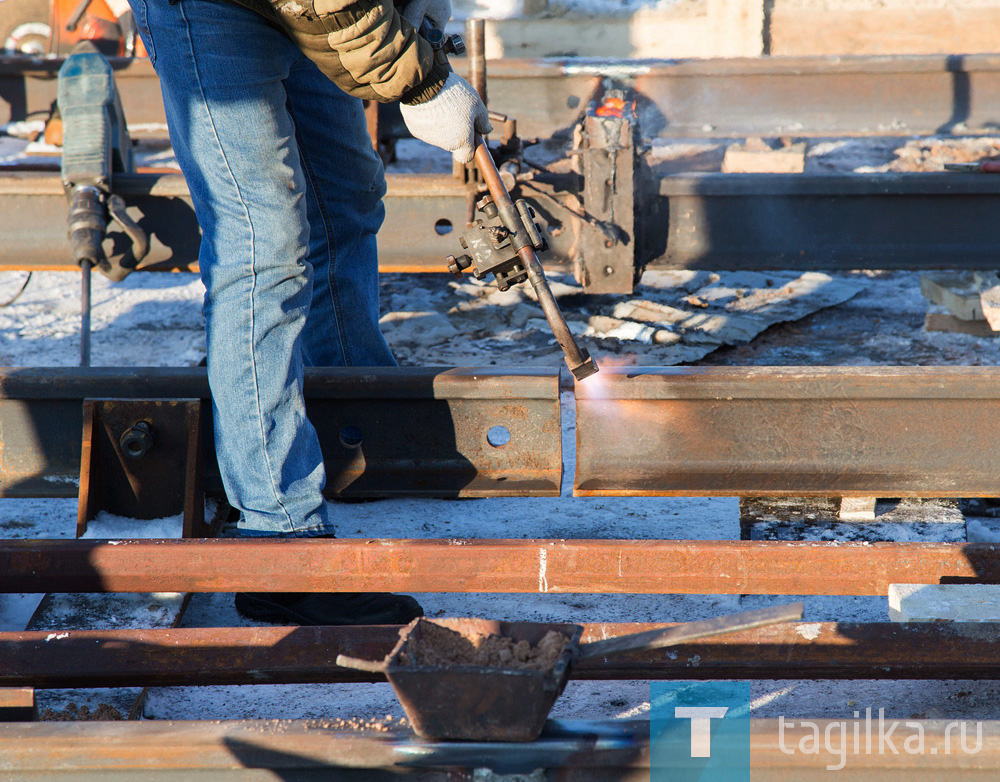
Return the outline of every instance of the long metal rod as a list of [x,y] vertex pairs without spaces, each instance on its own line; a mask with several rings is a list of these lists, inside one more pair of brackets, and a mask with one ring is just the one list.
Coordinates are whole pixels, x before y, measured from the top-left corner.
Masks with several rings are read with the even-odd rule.
[[[551,770],[550,776],[569,782],[649,782],[652,766],[676,778],[655,747],[650,755],[650,721],[644,720],[600,721],[558,720],[535,742],[437,742],[415,739],[407,727],[382,727],[381,731],[352,730],[342,720],[163,721],[151,720],[120,722],[47,722],[0,724],[0,767],[11,779],[58,778],[90,780],[131,775],[153,780],[320,779],[341,782],[388,782],[401,777],[419,782],[482,778],[472,769],[516,769],[528,776],[537,769]],[[850,779],[886,782],[903,779],[944,779],[970,782],[994,779],[1000,762],[1000,721],[889,719],[882,724],[877,715],[855,719],[736,719],[741,748],[739,778],[748,782],[817,782],[830,779],[830,770],[846,765]],[[816,736],[832,736],[834,741],[817,741]],[[678,752],[675,744],[663,747]]]
[[265,583],[270,591],[350,591],[427,592],[844,595],[885,595],[891,583],[1000,583],[1000,546],[983,544],[911,543],[831,543],[764,541],[413,539],[381,540],[247,540],[0,540],[0,592],[252,592]]
[[472,18],[467,20],[466,27],[466,32],[468,51],[469,82],[477,92],[485,105],[489,105],[487,89],[487,65],[485,53],[485,20]]
[[435,742],[416,739],[409,728],[382,721],[366,731],[358,719],[353,730],[347,720],[307,720],[62,722],[0,724],[0,772],[4,779],[65,778],[97,779],[125,777],[161,780],[207,780],[262,779],[327,780],[342,782],[390,782],[402,778],[419,782],[473,779],[473,769],[523,769],[528,776],[536,769],[556,769],[559,780],[637,782],[650,779],[646,752],[649,736],[647,721],[558,721],[536,742]]
[[80,266],[81,274],[81,295],[80,299],[81,315],[80,344],[80,367],[89,367],[91,363],[91,338],[92,334],[91,323],[91,316],[92,306],[91,301],[92,265],[85,260]]
[[[382,659],[398,641],[398,626],[363,627],[267,627],[116,630],[71,630],[54,637],[49,631],[0,633],[0,687],[71,688],[79,687],[158,686],[383,681],[384,677],[334,665],[338,653],[370,660]],[[775,625],[687,643],[673,656],[654,651],[580,661],[573,666],[573,678],[584,680],[685,679],[1000,679],[1000,626],[995,624],[927,623],[823,623]],[[583,642],[592,642],[677,626],[669,624],[623,623],[593,623],[584,625]]]

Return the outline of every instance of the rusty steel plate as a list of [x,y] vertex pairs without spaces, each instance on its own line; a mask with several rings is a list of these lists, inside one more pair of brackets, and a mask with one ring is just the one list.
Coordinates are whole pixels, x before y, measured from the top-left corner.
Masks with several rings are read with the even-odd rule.
[[743,541],[422,539],[195,539],[179,540],[0,540],[0,592],[252,592],[265,583],[270,591],[362,591],[411,592],[856,595],[885,595],[891,583],[1000,583],[1000,545],[987,544]]
[[675,495],[806,496],[951,497],[1000,497],[1000,369],[983,367],[846,367],[662,368],[608,368],[576,388],[577,456],[574,491],[579,496]]
[[[558,369],[434,368],[318,368],[306,371],[305,392],[310,418],[319,435],[327,469],[327,492],[334,496],[559,496],[562,468]],[[82,441],[83,399],[96,397],[161,400],[186,398],[208,400],[210,396],[205,368],[9,368],[0,370],[0,496],[77,497]],[[215,460],[210,410],[207,404],[202,420],[206,491],[222,489]],[[504,427],[508,442],[492,437],[488,434],[495,427]]]

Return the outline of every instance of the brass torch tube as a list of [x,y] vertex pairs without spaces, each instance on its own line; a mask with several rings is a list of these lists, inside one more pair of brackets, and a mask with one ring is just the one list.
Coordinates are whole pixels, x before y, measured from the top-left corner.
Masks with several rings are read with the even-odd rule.
[[[579,381],[599,370],[588,353],[577,345],[545,277],[543,269],[532,246],[528,244],[517,251],[527,271],[528,279],[534,290],[551,329],[564,354],[567,366]],[[486,144],[477,133],[476,140],[475,161],[494,202],[500,212],[513,207],[513,203]]]

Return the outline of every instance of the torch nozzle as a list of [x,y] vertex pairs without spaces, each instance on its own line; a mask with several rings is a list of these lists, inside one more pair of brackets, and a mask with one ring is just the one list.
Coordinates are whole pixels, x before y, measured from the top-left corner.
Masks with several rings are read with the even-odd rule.
[[570,370],[578,382],[598,372],[599,368],[596,363],[585,349],[581,351],[585,357],[585,361],[575,367],[570,364]]

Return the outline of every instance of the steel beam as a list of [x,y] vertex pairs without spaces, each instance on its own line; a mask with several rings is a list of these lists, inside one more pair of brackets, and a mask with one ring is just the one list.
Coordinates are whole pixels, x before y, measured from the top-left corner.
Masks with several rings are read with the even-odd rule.
[[[491,108],[517,118],[521,135],[548,137],[575,124],[604,80],[638,91],[639,110],[646,137],[717,137],[762,136],[899,135],[995,131],[995,107],[1000,100],[1000,56],[993,54],[969,55],[839,56],[696,59],[689,60],[503,59],[489,62],[489,91]],[[0,56],[0,123],[25,119],[30,113],[46,112],[55,97],[55,75],[63,59]],[[158,82],[148,61],[112,60],[128,121],[134,125],[163,125],[164,117]],[[467,74],[468,61],[458,58],[453,61],[457,72]],[[405,132],[400,122],[385,121],[397,135]]]
[[[320,438],[327,469],[327,492],[333,494],[364,496],[558,496],[561,482],[561,431],[558,370],[536,369],[521,370],[424,368],[325,368],[307,370],[305,384],[307,409]],[[164,368],[16,369],[0,369],[0,496],[77,497],[85,398],[172,399],[211,399],[205,368]],[[202,419],[206,490],[220,491],[209,405]],[[493,426],[503,426],[510,434],[509,443],[495,448],[486,435]]]
[[1000,369],[983,367],[845,367],[717,368],[609,368],[595,381],[577,385],[577,450],[575,494],[585,496],[632,495],[817,496],[942,497],[1000,496],[1000,441],[993,435],[1000,423]]
[[[48,632],[0,633],[0,703],[6,687],[60,688],[173,686],[384,681],[384,676],[335,666],[337,654],[373,660],[385,658],[398,640],[398,626],[364,627],[272,627],[130,630],[71,630],[54,636]],[[581,680],[709,679],[1000,679],[1000,625],[980,624],[946,623],[824,623],[776,625],[681,645],[676,655],[664,655],[661,650],[579,662],[573,669],[573,678]],[[594,641],[671,626],[667,624],[596,623],[585,625],[583,641]]]
[[430,592],[841,595],[885,595],[890,583],[1000,583],[1000,547],[989,544],[796,542],[774,541],[413,539],[386,540],[353,539],[323,540],[194,539],[190,540],[0,540],[0,592],[253,592],[265,583],[271,591],[347,591]]

